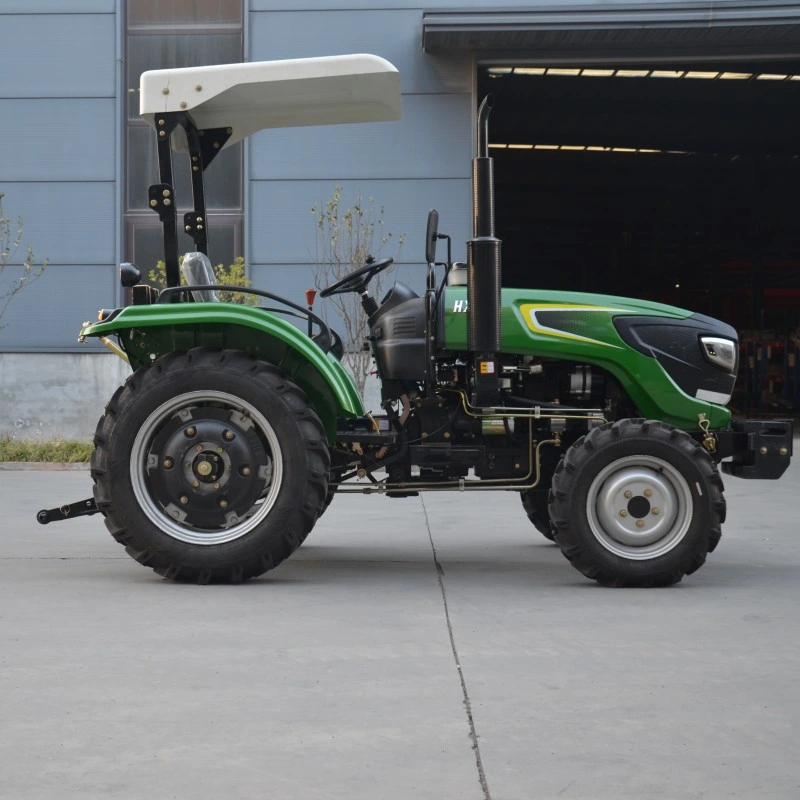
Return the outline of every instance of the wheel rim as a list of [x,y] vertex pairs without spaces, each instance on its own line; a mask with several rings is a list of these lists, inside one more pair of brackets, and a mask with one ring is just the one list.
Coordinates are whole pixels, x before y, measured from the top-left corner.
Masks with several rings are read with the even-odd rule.
[[691,490],[686,480],[676,468],[666,461],[652,456],[637,455],[619,459],[606,466],[595,478],[590,487],[587,499],[587,517],[593,534],[603,547],[616,555],[633,560],[644,560],[656,558],[673,550],[686,536],[692,519],[693,503]]
[[150,521],[172,538],[195,545],[219,545],[241,538],[256,528],[272,510],[280,490],[283,474],[281,448],[272,426],[258,409],[234,395],[216,391],[195,391],[176,396],[155,409],[140,427],[131,449],[130,474],[134,494],[141,508]]

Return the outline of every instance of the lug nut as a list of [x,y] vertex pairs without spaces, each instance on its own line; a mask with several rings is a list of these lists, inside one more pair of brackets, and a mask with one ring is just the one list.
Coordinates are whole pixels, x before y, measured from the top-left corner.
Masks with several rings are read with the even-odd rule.
[[163,465],[164,469],[170,469],[172,468],[174,463],[172,459],[170,458],[165,458],[163,462]]
[[648,488],[646,489],[645,489],[643,493],[645,497],[649,497],[648,498],[652,496],[652,490]]
[[217,452],[220,454],[224,453],[223,448],[219,447],[218,449],[217,447]]
[[624,493],[624,497],[627,499],[631,499],[633,495],[632,491],[628,490],[627,489]]
[[203,448],[202,445],[198,444],[195,448],[196,452],[202,452]]
[[196,434],[196,428],[194,427],[188,427],[184,432],[185,436],[186,436],[190,438],[195,436]]
[[228,504],[227,500],[223,498],[221,498],[218,503],[220,508],[225,509],[223,508],[227,508]]
[[180,498],[181,505],[182,504],[188,504],[189,500],[188,496],[184,495],[183,494]]
[[650,510],[653,515],[657,515],[660,513],[660,509],[658,507],[654,507]]
[[251,474],[251,470],[249,466],[245,466],[241,468],[241,475],[245,477],[249,476]]
[[234,435],[231,431],[227,430],[225,430],[223,434],[223,437],[228,441],[230,441],[234,439]]
[[198,488],[200,484],[199,481],[195,480],[191,483],[194,488]]
[[627,517],[628,515],[628,511],[624,509],[623,509],[619,511],[621,517]]
[[220,488],[220,484],[218,483],[214,483],[213,486],[214,489],[217,490]]
[[640,519],[636,521],[636,525],[639,529],[640,528],[644,527],[644,521],[641,519]]

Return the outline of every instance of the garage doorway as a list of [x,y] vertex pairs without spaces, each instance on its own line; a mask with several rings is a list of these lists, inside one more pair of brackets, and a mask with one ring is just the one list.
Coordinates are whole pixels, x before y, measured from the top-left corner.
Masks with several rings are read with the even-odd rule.
[[491,92],[495,99],[490,128],[490,154],[495,158],[497,234],[503,241],[503,285],[611,293],[661,301],[724,319],[739,329],[745,342],[773,344],[744,398],[746,407],[779,410],[799,405],[797,365],[788,357],[797,350],[800,316],[800,62],[726,64],[722,66],[642,65],[583,67],[488,63],[478,68],[479,99]]
[[479,95],[495,95],[490,137],[497,178],[497,227],[504,244],[504,282],[508,285],[609,292],[661,300],[730,319],[738,328],[795,327],[798,323],[800,279],[800,64],[726,66],[725,70],[638,67],[594,68],[485,66],[480,69]]

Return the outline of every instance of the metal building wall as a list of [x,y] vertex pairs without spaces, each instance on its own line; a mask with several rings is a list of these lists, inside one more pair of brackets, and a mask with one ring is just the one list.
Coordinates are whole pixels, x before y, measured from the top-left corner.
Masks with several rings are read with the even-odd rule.
[[355,2],[351,0],[251,0],[248,59],[259,60],[369,52],[385,57],[400,70],[403,95],[403,118],[400,122],[263,132],[253,137],[250,145],[247,202],[247,256],[255,283],[298,299],[313,283],[311,265],[315,251],[315,227],[310,208],[329,199],[337,183],[342,186],[344,206],[351,206],[357,193],[385,208],[386,231],[407,236],[399,257],[401,278],[418,288],[424,281],[424,232],[428,208],[439,208],[442,231],[453,235],[455,256],[463,259],[470,230],[470,171],[473,68],[471,57],[445,60],[426,56],[421,49],[422,9],[416,4],[394,0]]
[[120,221],[117,200],[119,130],[117,110],[117,44],[115,0],[4,0],[0,5],[0,27],[3,43],[0,54],[0,118],[4,122],[0,152],[0,191],[4,192],[5,213],[25,218],[24,241],[14,261],[20,263],[27,245],[33,246],[36,260],[48,259],[49,267],[42,277],[15,298],[2,319],[0,351],[12,352],[76,350],[76,328],[92,309],[116,303],[115,269]]

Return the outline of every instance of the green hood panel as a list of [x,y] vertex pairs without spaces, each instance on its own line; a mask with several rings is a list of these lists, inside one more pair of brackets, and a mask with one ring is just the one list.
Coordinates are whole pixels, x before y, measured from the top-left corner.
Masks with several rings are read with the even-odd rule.
[[110,321],[87,325],[80,332],[81,336],[107,336],[116,333],[135,370],[146,365],[156,358],[174,351],[185,351],[198,345],[242,350],[277,366],[306,393],[321,417],[330,441],[335,437],[336,416],[361,416],[364,412],[363,405],[353,380],[334,357],[326,353],[309,337],[281,317],[265,310],[236,304],[211,302],[198,303],[128,306]]
[[[621,315],[647,316],[678,320],[693,316],[688,310],[649,301],[605,295],[571,292],[508,288],[501,291],[502,352],[529,355],[592,364],[605,369],[619,381],[643,415],[686,429],[697,429],[698,414],[706,414],[714,429],[726,425],[731,415],[727,408],[691,397],[679,388],[656,360],[629,347],[620,337],[613,323],[614,318]],[[467,287],[448,287],[445,293],[444,341],[447,351],[467,351]]]

